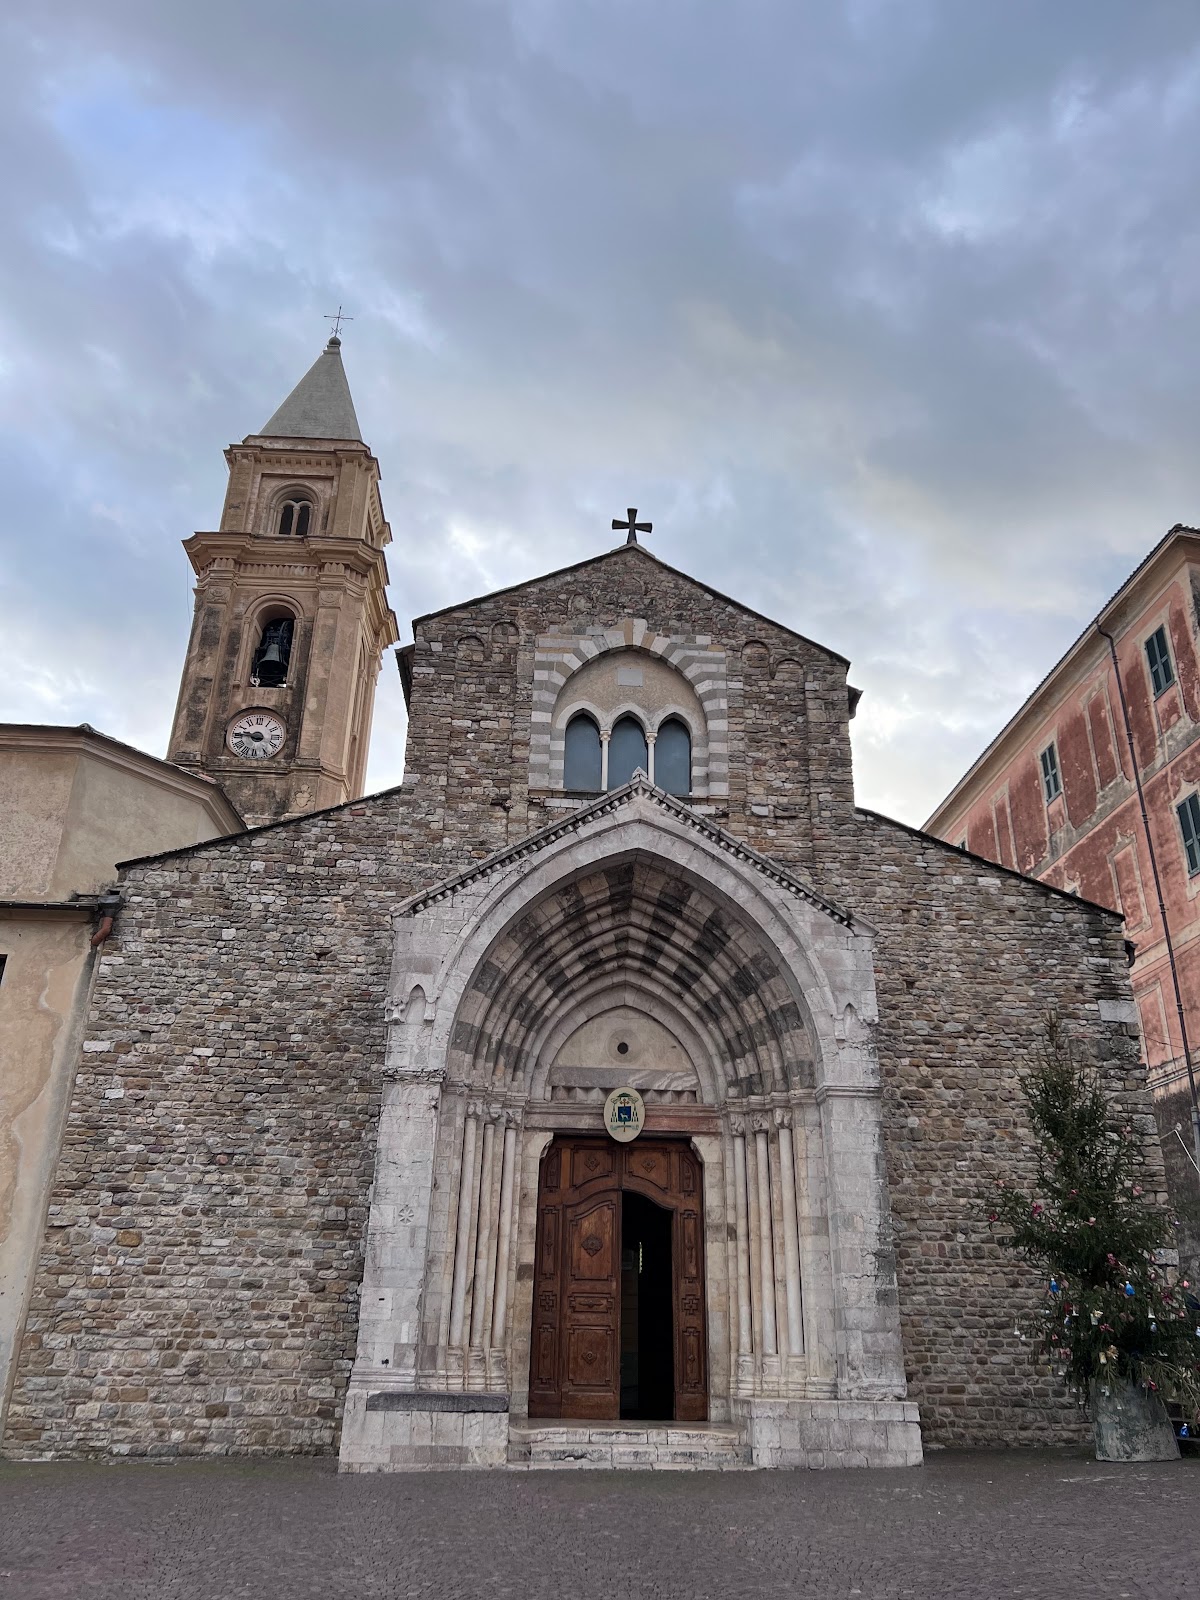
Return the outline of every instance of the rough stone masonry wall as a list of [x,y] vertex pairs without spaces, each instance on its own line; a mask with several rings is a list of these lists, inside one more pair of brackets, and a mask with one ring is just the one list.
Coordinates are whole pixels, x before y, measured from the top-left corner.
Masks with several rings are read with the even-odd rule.
[[928,1442],[949,1445],[1057,1443],[1083,1431],[1079,1414],[1013,1331],[1039,1299],[1041,1285],[1030,1268],[995,1243],[986,1220],[986,1193],[995,1175],[1033,1187],[1033,1152],[1020,1081],[1045,1048],[1045,1019],[1053,1012],[1064,1022],[1079,1058],[1100,1067],[1118,1116],[1146,1140],[1148,1192],[1165,1205],[1165,1176],[1139,1049],[1120,919],[870,813],[850,816],[823,885],[877,929],[878,1046],[884,1087],[885,1144],[907,1374]]
[[457,867],[442,861],[419,802],[400,791],[148,863],[129,870],[118,934],[103,958],[51,1206],[4,1445],[8,1455],[185,1454],[204,1452],[325,1452],[335,1448],[342,1398],[353,1355],[378,1106],[392,905],[417,885]]

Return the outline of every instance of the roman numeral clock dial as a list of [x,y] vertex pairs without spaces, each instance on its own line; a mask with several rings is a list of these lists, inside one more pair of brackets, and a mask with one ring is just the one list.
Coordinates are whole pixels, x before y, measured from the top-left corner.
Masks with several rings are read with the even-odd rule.
[[232,753],[241,758],[253,760],[265,760],[275,755],[281,747],[285,734],[285,725],[279,718],[269,713],[252,711],[239,716],[230,724],[227,734],[227,744]]

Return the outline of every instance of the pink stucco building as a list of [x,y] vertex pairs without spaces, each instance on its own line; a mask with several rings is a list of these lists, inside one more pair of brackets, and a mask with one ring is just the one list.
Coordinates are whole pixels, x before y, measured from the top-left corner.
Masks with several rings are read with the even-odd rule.
[[1191,1146],[1188,1046],[1193,1073],[1200,1069],[1200,607],[1200,531],[1176,525],[1114,595],[930,817],[925,829],[950,843],[1123,912],[1133,960],[1133,981],[1152,1085],[1158,1099],[1165,1143],[1180,1157],[1175,1121]]

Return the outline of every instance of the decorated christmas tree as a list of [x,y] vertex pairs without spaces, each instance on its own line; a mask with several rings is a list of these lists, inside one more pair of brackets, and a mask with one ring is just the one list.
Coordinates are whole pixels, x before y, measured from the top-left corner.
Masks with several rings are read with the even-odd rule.
[[1118,1385],[1135,1385],[1183,1405],[1194,1434],[1200,1409],[1200,1309],[1187,1281],[1173,1271],[1173,1218],[1145,1194],[1146,1167],[1143,1140],[1113,1118],[1113,1110],[1094,1073],[1074,1062],[1063,1028],[1054,1020],[1048,1026],[1048,1048],[1041,1062],[1023,1086],[1036,1144],[1036,1182],[1031,1195],[998,1181],[990,1202],[990,1220],[1008,1244],[1047,1275],[1035,1331],[1053,1365],[1084,1404]]

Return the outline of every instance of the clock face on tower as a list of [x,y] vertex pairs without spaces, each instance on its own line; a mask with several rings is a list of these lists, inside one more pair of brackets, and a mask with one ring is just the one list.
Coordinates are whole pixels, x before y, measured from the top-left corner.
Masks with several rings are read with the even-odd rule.
[[250,711],[240,715],[231,722],[226,737],[228,748],[238,757],[254,760],[268,759],[276,754],[282,745],[286,729],[284,723],[276,716],[268,712]]

